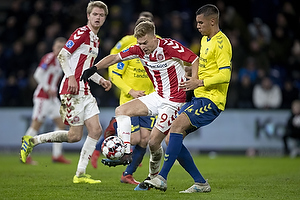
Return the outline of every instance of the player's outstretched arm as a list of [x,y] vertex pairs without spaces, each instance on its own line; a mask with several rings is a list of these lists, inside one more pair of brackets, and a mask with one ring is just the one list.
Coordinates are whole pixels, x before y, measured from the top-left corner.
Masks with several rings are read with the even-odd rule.
[[109,55],[100,60],[98,63],[88,69],[85,70],[82,75],[80,80],[84,80],[82,81],[87,82],[92,75],[97,72],[98,69],[102,69],[121,61],[121,58],[117,55],[119,54],[111,54],[113,55]]

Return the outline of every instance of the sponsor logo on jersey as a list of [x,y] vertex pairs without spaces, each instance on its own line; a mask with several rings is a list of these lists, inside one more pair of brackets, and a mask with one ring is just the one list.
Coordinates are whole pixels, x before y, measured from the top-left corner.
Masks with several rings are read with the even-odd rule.
[[151,65],[147,63],[147,67],[154,68],[166,68],[167,67],[167,63],[154,65]]
[[66,44],[67,49],[68,48],[72,48],[74,46],[74,42],[72,40],[68,40]]

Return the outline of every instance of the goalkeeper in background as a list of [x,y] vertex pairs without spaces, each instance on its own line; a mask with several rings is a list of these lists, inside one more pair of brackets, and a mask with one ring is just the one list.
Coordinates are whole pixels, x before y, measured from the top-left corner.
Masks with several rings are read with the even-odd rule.
[[[139,59],[128,60],[123,61],[109,67],[109,76],[111,80],[120,90],[120,105],[121,105],[131,100],[154,92],[154,87]],[[131,145],[135,145],[132,155],[132,161],[123,173],[120,180],[122,183],[126,183],[138,185],[139,183],[132,176],[141,162],[146,151],[151,131],[155,123],[156,116],[136,116],[131,118]],[[111,51],[111,54],[116,54],[129,47],[137,43],[137,39],[132,35],[127,35],[120,40]],[[97,161],[100,155],[101,145],[104,140],[100,140],[97,144],[91,159],[91,163],[94,168],[97,168]],[[104,139],[110,136],[116,134],[116,119],[113,118],[104,133]],[[153,15],[149,12],[141,12],[135,26],[141,22],[148,21],[153,22]],[[118,161],[114,161],[107,159],[101,161],[106,165],[112,166],[123,165],[123,163]],[[158,169],[149,173],[158,173],[159,167]]]

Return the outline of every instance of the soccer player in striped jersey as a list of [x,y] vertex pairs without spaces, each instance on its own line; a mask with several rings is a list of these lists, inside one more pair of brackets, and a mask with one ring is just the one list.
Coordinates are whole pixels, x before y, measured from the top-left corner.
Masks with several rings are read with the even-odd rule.
[[[108,55],[97,63],[96,65],[86,70],[82,75],[82,79],[86,80],[100,69],[105,68],[121,61],[139,58],[153,84],[155,91],[150,94],[132,100],[121,105],[116,108],[115,112],[118,129],[118,136],[121,137],[126,145],[125,155],[119,160],[125,163],[130,159],[130,146],[131,124],[130,116],[144,116],[157,115],[157,120],[151,132],[149,143],[150,152],[154,155],[158,154],[156,161],[160,162],[162,155],[162,151],[161,142],[168,133],[170,127],[182,105],[185,103],[186,95],[184,89],[179,88],[179,83],[186,80],[184,62],[192,63],[192,71],[197,77],[198,63],[199,61],[198,56],[175,40],[169,39],[161,39],[156,37],[155,32],[155,25],[151,22],[142,22],[135,27],[134,35],[137,39],[137,44],[117,54]],[[152,178],[158,174],[154,174],[149,178]],[[157,163],[156,167],[160,167]]]
[[[120,90],[120,105],[121,105],[131,100],[154,92],[154,87],[145,70],[142,64],[138,58],[130,60],[123,61],[113,65],[109,66],[109,76],[111,80]],[[132,154],[132,162],[127,166],[126,170],[122,173],[121,180],[122,183],[139,184],[132,176],[141,162],[146,152],[146,150],[151,131],[155,123],[156,116],[135,116],[131,118],[131,145],[135,145]],[[118,53],[127,48],[137,43],[136,38],[132,35],[127,35],[120,40],[111,51],[112,54]],[[115,135],[117,129],[115,117],[113,118],[104,133],[104,138]],[[91,163],[94,168],[97,168],[97,161],[100,155],[102,140],[100,140],[97,144],[94,152],[91,158]],[[148,12],[141,12],[139,18],[136,22],[136,24],[146,21],[152,22],[153,15]],[[102,159],[102,163],[109,166],[121,165],[122,163],[107,159]],[[158,173],[158,170],[150,173]]]
[[176,159],[177,159],[182,167],[190,174],[195,183],[189,188],[179,193],[211,192],[211,188],[209,184],[203,177],[196,166],[190,153],[183,143],[183,140],[185,136],[201,127],[209,124],[216,119],[225,108],[227,92],[231,76],[231,68],[232,48],[229,40],[225,34],[219,29],[219,10],[215,5],[207,4],[197,10],[196,15],[197,29],[202,35],[199,61],[198,78],[190,77],[188,81],[184,81],[180,83],[180,87],[187,91],[194,89],[194,96],[191,101],[186,103],[181,109],[178,116],[171,126],[169,136],[168,146],[166,150],[163,167],[159,173],[154,179],[145,181],[146,185],[165,191],[167,188],[167,176]]
[[22,139],[22,144],[20,154],[21,161],[25,162],[28,155],[36,145],[48,142],[67,142],[72,143],[80,141],[83,135],[83,127],[86,126],[88,131],[88,135],[82,147],[76,173],[73,178],[73,183],[85,183],[96,184],[102,181],[92,179],[90,175],[86,174],[86,169],[90,158],[95,148],[95,146],[102,133],[102,128],[99,121],[99,109],[96,100],[92,95],[87,81],[91,80],[100,85],[107,91],[111,88],[111,82],[106,80],[97,73],[93,74],[89,80],[81,81],[80,78],[84,70],[89,68],[93,65],[94,61],[98,54],[99,39],[96,35],[105,21],[108,14],[108,7],[101,1],[90,1],[87,7],[87,15],[88,21],[86,25],[75,30],[70,37],[60,52],[58,58],[65,74],[60,86],[61,107],[60,112],[62,118],[65,124],[70,125],[69,131],[56,131],[39,135],[33,137],[25,135]]

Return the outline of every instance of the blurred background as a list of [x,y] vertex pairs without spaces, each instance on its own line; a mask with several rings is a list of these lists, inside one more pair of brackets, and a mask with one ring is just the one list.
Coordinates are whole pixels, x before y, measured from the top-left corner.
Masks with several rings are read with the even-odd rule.
[[[296,0],[248,0],[243,1],[225,0],[210,1],[174,0],[102,0],[108,5],[109,15],[98,35],[100,39],[100,52],[96,61],[109,54],[111,48],[124,36],[132,33],[134,25],[139,13],[143,11],[149,11],[153,13],[156,26],[157,34],[164,38],[173,38],[199,55],[199,47],[201,36],[196,28],[195,19],[195,13],[198,8],[207,3],[216,4],[220,11],[220,28],[229,38],[232,44],[233,50],[232,67],[233,65],[232,77],[229,89],[226,109],[216,121],[193,134],[186,139],[187,147],[199,152],[216,152],[245,153],[251,155],[283,155],[282,137],[285,131],[285,126],[290,114],[291,103],[299,98],[300,80],[300,14],[298,5]],[[32,98],[36,83],[33,78],[33,74],[42,56],[51,51],[52,44],[55,38],[61,36],[68,38],[75,29],[87,24],[86,9],[89,0],[0,0],[0,150],[9,150],[17,147],[30,122],[32,103]],[[108,92],[92,84],[92,91],[97,100],[101,113],[99,117],[104,130],[114,113],[114,109],[118,104],[118,90],[115,86]],[[51,128],[51,122],[48,122],[41,132]],[[107,69],[101,71],[102,75],[107,77]],[[272,98],[265,97],[272,93]],[[71,148],[78,148],[73,143]],[[78,143],[79,148],[83,145]]]

